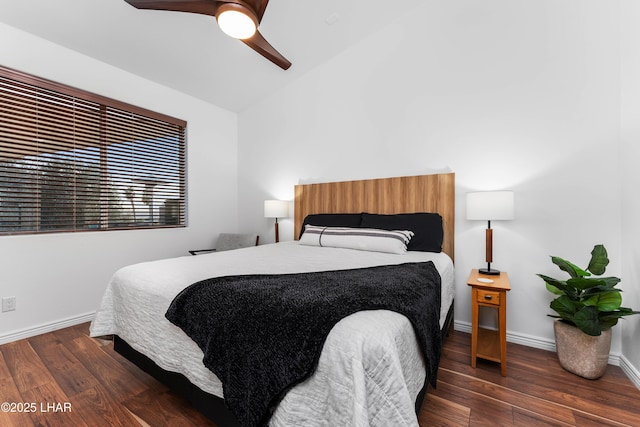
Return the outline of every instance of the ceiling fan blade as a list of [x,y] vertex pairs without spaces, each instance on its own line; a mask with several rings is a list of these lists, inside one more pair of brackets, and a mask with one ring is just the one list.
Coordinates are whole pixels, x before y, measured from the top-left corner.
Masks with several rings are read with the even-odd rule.
[[187,12],[203,14],[215,16],[220,5],[228,2],[225,1],[203,0],[124,0],[128,3],[138,9],[144,9],[161,10]]
[[286,70],[291,66],[291,62],[289,61],[266,41],[259,31],[257,31],[251,38],[242,40],[240,40],[269,60],[283,69]]

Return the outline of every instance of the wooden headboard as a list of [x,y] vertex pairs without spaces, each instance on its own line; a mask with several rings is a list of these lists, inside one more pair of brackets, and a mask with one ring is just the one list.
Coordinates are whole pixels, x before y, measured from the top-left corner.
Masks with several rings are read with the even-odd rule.
[[444,231],[443,251],[454,260],[455,185],[455,173],[437,174],[339,182],[295,185],[294,206],[294,237],[298,239],[304,218],[309,214],[324,213],[358,213],[363,212],[383,214],[426,212],[437,212],[442,216]]

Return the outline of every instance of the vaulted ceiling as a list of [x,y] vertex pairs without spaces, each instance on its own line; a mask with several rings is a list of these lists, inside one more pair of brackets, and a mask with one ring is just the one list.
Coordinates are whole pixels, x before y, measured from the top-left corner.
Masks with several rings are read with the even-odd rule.
[[123,0],[0,0],[0,22],[22,30],[150,80],[233,111],[241,110],[333,57],[418,5],[422,0],[404,0],[400,6],[386,0],[270,0],[259,30],[271,44],[294,64],[285,72],[240,42],[227,36],[219,30],[213,17],[187,13],[135,9]]

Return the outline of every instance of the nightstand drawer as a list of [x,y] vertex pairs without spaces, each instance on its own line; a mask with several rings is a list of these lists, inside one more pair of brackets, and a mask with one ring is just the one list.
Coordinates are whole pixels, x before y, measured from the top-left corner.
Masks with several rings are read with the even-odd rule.
[[499,306],[500,304],[500,299],[501,293],[499,292],[478,289],[477,294],[477,302],[483,304],[487,304]]

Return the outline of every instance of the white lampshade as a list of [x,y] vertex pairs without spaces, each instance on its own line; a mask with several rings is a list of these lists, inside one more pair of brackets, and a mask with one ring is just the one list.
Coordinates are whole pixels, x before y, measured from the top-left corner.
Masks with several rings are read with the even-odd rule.
[[289,216],[289,202],[280,200],[264,200],[264,218],[285,218]]
[[216,19],[219,26],[222,31],[231,37],[238,39],[246,39],[252,37],[255,33],[258,25],[257,20],[249,10],[242,6],[233,3],[229,3],[220,7],[217,14]]
[[514,193],[511,191],[487,191],[485,192],[475,192],[467,193],[466,202],[466,218],[469,220],[486,220],[490,221],[497,220],[510,220],[514,219]]

